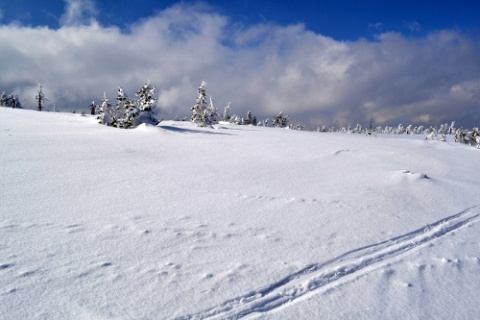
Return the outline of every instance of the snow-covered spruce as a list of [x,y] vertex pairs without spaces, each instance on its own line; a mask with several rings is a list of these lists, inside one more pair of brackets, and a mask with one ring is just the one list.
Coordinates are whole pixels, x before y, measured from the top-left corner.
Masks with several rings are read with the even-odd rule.
[[474,128],[465,131],[458,128],[455,132],[454,141],[460,143],[462,143],[470,145],[475,146],[480,149],[480,132],[478,128]]
[[98,107],[95,103],[95,101],[91,101],[93,102],[90,105],[90,113],[91,115],[95,115],[97,112]]
[[256,116],[253,116],[251,111],[249,110],[245,119],[244,120],[244,124],[247,125],[252,125],[256,126],[257,124],[257,120]]
[[101,121],[98,122],[105,125],[112,125],[113,113],[112,106],[109,102],[107,98],[106,94],[104,91],[102,102],[99,108],[98,113],[97,119]]
[[140,113],[137,122],[142,123],[158,124],[158,120],[155,117],[155,110],[156,112],[155,104],[157,100],[154,96],[157,89],[152,85],[150,81],[147,81],[140,89],[140,90],[136,92],[137,100],[137,104]]
[[207,100],[206,90],[205,88],[207,84],[205,81],[202,81],[198,89],[198,96],[195,105],[191,107],[192,114],[191,117],[191,122],[195,123],[197,126],[202,127],[209,126],[218,122],[218,115],[216,109],[213,104],[213,100],[210,96],[210,102],[208,105]]

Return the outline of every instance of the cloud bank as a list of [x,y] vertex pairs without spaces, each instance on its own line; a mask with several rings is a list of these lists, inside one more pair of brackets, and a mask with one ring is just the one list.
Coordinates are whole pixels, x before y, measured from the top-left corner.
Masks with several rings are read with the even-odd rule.
[[17,94],[25,108],[34,108],[38,80],[42,82],[45,95],[61,110],[87,110],[92,100],[99,102],[105,90],[110,100],[114,102],[117,86],[121,85],[131,96],[147,79],[156,85],[161,119],[188,116],[195,101],[197,88],[202,80],[208,81],[207,94],[212,96],[220,112],[229,101],[233,103],[231,112],[243,116],[250,110],[260,119],[269,118],[281,111],[290,115],[291,119],[313,127],[320,125],[349,126],[359,123],[366,125],[372,117],[378,125],[394,125],[398,124],[433,125],[454,121],[465,126],[478,126],[480,121],[480,41],[457,30],[440,30],[418,38],[410,38],[394,32],[379,34],[375,40],[360,39],[352,42],[343,42],[309,31],[301,24],[284,26],[272,24],[240,25],[203,4],[176,5],[138,22],[125,30],[109,26],[107,21],[96,21],[97,12],[91,0],[69,0],[61,20],[62,26],[57,29],[11,25],[0,25],[0,90]]

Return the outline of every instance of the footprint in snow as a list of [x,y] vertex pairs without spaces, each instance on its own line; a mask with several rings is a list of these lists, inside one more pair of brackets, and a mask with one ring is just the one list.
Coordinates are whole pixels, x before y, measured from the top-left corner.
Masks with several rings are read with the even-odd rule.
[[4,293],[7,294],[12,294],[17,292],[19,290],[16,288],[12,288],[8,290]]
[[351,150],[347,149],[340,149],[342,150],[338,150],[334,152],[335,157],[336,156],[340,154],[345,152],[349,152]]
[[67,234],[71,234],[81,232],[85,230],[83,226],[80,224],[73,224],[65,227]]
[[37,270],[31,270],[23,272],[18,275],[19,278],[24,278],[32,276],[36,274],[37,272]]
[[12,267],[15,265],[12,263],[4,263],[6,264],[1,264],[0,266],[0,270],[4,270]]

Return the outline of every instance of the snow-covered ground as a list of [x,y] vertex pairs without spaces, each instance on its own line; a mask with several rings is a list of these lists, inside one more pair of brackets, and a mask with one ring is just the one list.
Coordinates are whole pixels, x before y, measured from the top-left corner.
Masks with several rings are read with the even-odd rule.
[[282,129],[220,124],[216,129],[198,128],[187,122],[164,121],[156,127],[143,125],[134,130],[121,130],[100,125],[90,116],[0,108],[0,314],[2,319],[404,319],[476,319],[480,313],[480,190],[479,149],[449,141],[425,141],[423,136],[394,135],[369,137],[364,135],[303,132]]

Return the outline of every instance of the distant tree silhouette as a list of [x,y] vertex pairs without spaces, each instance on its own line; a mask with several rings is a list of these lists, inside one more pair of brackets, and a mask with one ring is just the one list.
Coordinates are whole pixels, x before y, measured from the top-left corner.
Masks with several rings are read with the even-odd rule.
[[37,109],[38,111],[42,111],[44,101],[45,102],[49,102],[49,101],[45,96],[43,92],[41,83],[39,81],[38,87],[37,94],[35,98],[37,101]]

